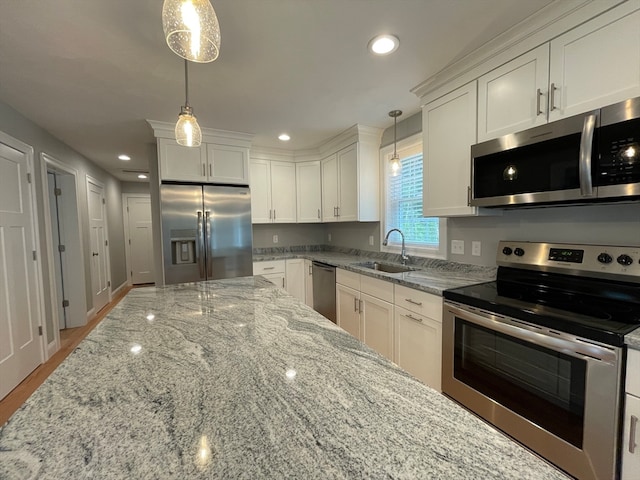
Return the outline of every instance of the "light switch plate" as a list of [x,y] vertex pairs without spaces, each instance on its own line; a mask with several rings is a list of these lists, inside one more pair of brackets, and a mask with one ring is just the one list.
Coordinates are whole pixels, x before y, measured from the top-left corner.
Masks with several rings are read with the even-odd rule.
[[331,242],[332,238],[332,237],[331,233],[328,233],[328,241]]
[[371,235],[369,237],[369,245],[372,246],[374,245],[374,237],[375,236]]
[[273,243],[276,244],[278,243],[279,239],[278,240],[278,235],[273,235]]
[[458,254],[463,255],[464,253],[464,241],[462,240],[452,240],[451,243],[451,253],[454,254]]
[[472,255],[475,256],[481,256],[481,242],[479,241],[472,241]]

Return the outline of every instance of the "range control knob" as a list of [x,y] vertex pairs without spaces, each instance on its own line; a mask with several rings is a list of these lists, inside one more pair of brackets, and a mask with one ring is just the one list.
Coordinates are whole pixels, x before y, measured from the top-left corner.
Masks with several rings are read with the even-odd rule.
[[604,253],[604,252],[598,255],[597,259],[600,263],[607,264],[611,263],[613,260],[613,258],[608,253]]
[[525,251],[521,248],[515,248],[514,253],[517,256],[522,257],[524,255]]
[[617,261],[620,265],[627,266],[633,264],[633,259],[628,255],[624,254],[617,257]]
[[502,251],[503,254],[509,256],[507,255],[511,255],[513,252],[513,251],[510,247],[504,247]]

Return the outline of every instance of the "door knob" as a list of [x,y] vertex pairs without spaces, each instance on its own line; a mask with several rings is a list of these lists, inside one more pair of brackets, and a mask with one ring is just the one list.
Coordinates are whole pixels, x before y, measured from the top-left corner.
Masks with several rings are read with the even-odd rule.
[[92,256],[98,256],[99,254],[100,253],[94,252],[92,252]]

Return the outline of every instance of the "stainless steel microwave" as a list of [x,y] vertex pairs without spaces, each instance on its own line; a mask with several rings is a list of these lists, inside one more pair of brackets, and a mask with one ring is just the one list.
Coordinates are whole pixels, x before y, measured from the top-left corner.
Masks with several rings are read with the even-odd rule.
[[495,207],[540,206],[562,204],[640,200],[640,97],[603,108],[474,145],[471,149],[471,191],[470,206]]

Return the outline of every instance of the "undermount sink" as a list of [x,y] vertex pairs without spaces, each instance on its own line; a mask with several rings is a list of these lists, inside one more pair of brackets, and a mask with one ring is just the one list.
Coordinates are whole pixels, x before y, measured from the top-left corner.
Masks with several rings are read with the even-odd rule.
[[387,273],[400,273],[407,272],[415,270],[414,268],[406,266],[399,265],[389,264],[378,262],[365,262],[363,263],[354,264],[354,266],[365,268]]

